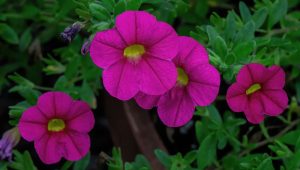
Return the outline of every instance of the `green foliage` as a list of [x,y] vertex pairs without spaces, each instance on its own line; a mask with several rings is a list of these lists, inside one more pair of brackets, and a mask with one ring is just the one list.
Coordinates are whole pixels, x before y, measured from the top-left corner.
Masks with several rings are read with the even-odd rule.
[[21,153],[15,150],[13,153],[14,153],[15,157],[14,161],[9,164],[9,166],[11,169],[18,170],[37,170],[37,169],[33,163],[33,162],[30,155],[28,151],[26,151],[23,153]]
[[[18,93],[24,100],[14,105],[9,107],[10,125],[16,126],[22,113],[29,107],[36,104],[38,96],[47,91],[62,91],[70,94],[73,98],[86,101],[93,109],[97,109],[97,98],[99,90],[102,89],[101,82],[102,71],[93,64],[89,56],[81,56],[80,51],[81,47],[84,42],[92,39],[96,32],[105,30],[113,27],[117,15],[127,10],[145,10],[153,14],[159,19],[167,22],[174,26],[179,35],[189,35],[204,45],[209,53],[210,61],[219,71],[223,77],[221,94],[214,104],[206,107],[197,107],[195,114],[195,120],[192,124],[197,142],[197,146],[191,149],[186,153],[178,153],[171,155],[161,150],[154,150],[156,157],[166,169],[179,170],[213,169],[238,170],[270,170],[277,169],[296,170],[300,168],[300,132],[299,127],[300,105],[300,47],[300,23],[299,0],[256,0],[252,2],[246,1],[198,0],[55,0],[39,0],[35,1],[25,0],[15,2],[4,0],[0,0],[0,49],[1,53],[0,61],[5,63],[0,70],[0,90],[10,88],[9,92]],[[243,114],[236,114],[229,111],[224,100],[224,88],[233,82],[237,73],[243,65],[252,62],[262,63],[267,66],[276,65],[282,66],[286,72],[286,89],[289,95],[290,104],[288,109],[279,117],[266,118],[266,123],[259,126],[254,126],[246,122]],[[114,148],[112,152],[112,157],[107,163],[109,170],[148,170],[153,169],[146,157],[138,154],[133,162],[123,162],[121,155],[121,150]],[[28,152],[21,153],[15,150],[13,163],[4,161],[0,162],[0,170],[13,169],[32,170],[37,169],[34,165]],[[58,37],[63,30],[75,22],[80,22],[83,26],[81,32],[75,37],[71,43],[63,43]],[[59,169],[66,170],[72,168],[76,170],[86,169],[92,156],[89,154],[81,160],[76,162],[67,162]]]

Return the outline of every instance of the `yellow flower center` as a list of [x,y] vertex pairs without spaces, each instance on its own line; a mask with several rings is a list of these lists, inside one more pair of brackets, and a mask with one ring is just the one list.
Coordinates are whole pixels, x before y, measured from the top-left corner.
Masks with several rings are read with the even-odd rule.
[[61,119],[51,119],[48,123],[48,131],[58,132],[63,130],[65,127],[65,122]]
[[252,85],[246,90],[246,94],[248,95],[252,94],[257,91],[261,89],[261,85],[257,83],[256,83]]
[[145,52],[145,49],[143,45],[135,44],[133,45],[131,45],[125,48],[123,54],[126,58],[131,59],[137,59],[141,57]]
[[187,75],[183,69],[179,67],[177,67],[177,74],[178,72],[177,82],[179,85],[186,86],[188,83],[189,79]]

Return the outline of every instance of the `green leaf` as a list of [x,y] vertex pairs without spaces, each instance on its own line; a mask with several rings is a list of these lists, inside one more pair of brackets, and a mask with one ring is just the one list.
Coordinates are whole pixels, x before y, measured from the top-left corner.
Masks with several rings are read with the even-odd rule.
[[137,155],[134,161],[134,162],[131,163],[127,162],[125,164],[125,170],[151,170],[151,167],[149,162],[146,158],[145,156],[141,155]]
[[107,163],[108,167],[108,170],[119,170],[123,169],[123,163],[122,159],[121,150],[118,148],[113,148],[112,153],[112,158],[114,158]]
[[240,13],[242,18],[244,22],[245,23],[246,23],[252,19],[252,17],[249,9],[245,3],[241,1],[240,0],[239,7]]
[[232,40],[234,37],[236,31],[236,27],[235,14],[233,11],[229,11],[229,12],[226,18],[225,30],[224,32],[226,40]]
[[213,27],[209,25],[206,27],[206,31],[209,39],[209,44],[211,45],[215,44],[216,36],[217,38],[218,34],[214,27]]
[[252,15],[252,19],[255,23],[255,28],[257,29],[261,27],[264,23],[267,17],[268,13],[268,12],[267,8],[262,8],[254,12],[253,17]]
[[126,6],[124,1],[122,0],[120,1],[116,4],[116,5],[114,9],[114,15],[116,16],[125,11],[126,10]]
[[235,40],[236,44],[247,41],[253,40],[254,36],[255,28],[255,23],[253,21],[249,21],[237,34],[235,38]]
[[87,155],[80,160],[75,162],[74,165],[73,170],[86,170],[88,166],[90,161],[91,155],[89,152]]
[[189,152],[184,156],[184,160],[189,164],[190,164],[196,160],[198,152],[197,150],[193,150]]
[[9,164],[9,167],[15,170],[37,170],[37,169],[33,163],[33,162],[30,155],[28,151],[26,151],[23,153],[18,152],[20,151],[14,150],[13,153],[15,156],[15,158],[13,162]]
[[11,120],[9,122],[12,126],[16,126],[18,124],[19,120],[19,119],[24,111],[31,106],[28,102],[24,101],[20,102],[13,106],[9,106],[9,113],[8,113],[10,117]]
[[169,166],[170,168],[172,164],[171,161],[170,156],[166,153],[163,151],[159,149],[156,149],[154,152],[157,158],[164,166],[168,168]]
[[215,40],[214,44],[213,44],[216,55],[217,53],[220,57],[221,58],[226,58],[228,52],[226,43],[224,39],[220,36],[217,36],[217,38]]
[[32,39],[31,31],[29,27],[22,35],[20,39],[19,47],[21,51],[24,51],[29,45]]
[[90,3],[89,6],[90,11],[93,17],[101,21],[110,19],[110,15],[107,10],[107,9],[102,6],[102,5],[95,3]]
[[209,113],[209,117],[212,122],[219,126],[221,126],[223,122],[218,110],[217,109],[214,105],[209,105],[207,108],[207,109]]
[[264,160],[258,165],[257,170],[274,170],[274,169],[271,158],[267,158]]
[[272,5],[269,10],[268,27],[268,29],[270,29],[279,21],[287,14],[288,7],[288,3],[287,0],[276,0]]
[[85,101],[94,109],[97,107],[97,103],[95,95],[92,89],[89,84],[85,81],[84,80],[80,93],[81,99]]
[[238,61],[242,62],[245,61],[249,61],[250,56],[249,56],[254,49],[255,43],[254,41],[244,41],[246,42],[242,42],[238,44],[234,47],[233,52],[235,55]]
[[19,43],[19,39],[17,34],[9,25],[2,23],[0,23],[0,38],[1,38],[9,43],[13,44],[17,44]]
[[128,0],[126,6],[126,10],[138,10],[140,7],[142,3],[142,1],[140,0]]
[[200,145],[198,152],[197,160],[198,166],[199,169],[201,170],[210,165],[215,161],[216,155],[216,137],[214,133],[212,133],[206,137],[202,142]]

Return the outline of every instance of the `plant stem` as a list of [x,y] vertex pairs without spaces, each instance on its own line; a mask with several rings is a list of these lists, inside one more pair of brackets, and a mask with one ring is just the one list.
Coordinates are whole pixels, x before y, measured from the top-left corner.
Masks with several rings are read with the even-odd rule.
[[54,91],[54,89],[52,88],[46,87],[35,85],[34,88],[38,90],[47,91]]
[[300,119],[297,119],[293,121],[288,125],[290,126],[288,126],[276,135],[258,143],[257,143],[255,147],[247,149],[240,153],[239,156],[241,157],[246,154],[247,154],[252,151],[269,143],[270,142],[271,142],[285,134],[287,132],[295,126],[300,123]]
[[261,130],[266,139],[269,139],[270,138],[270,134],[269,136],[268,131],[264,124],[264,122],[260,123],[262,124],[259,124]]

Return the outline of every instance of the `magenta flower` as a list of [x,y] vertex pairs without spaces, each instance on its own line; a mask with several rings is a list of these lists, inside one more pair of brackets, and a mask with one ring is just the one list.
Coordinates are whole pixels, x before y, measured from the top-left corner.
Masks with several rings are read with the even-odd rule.
[[147,94],[154,95],[161,95],[171,88],[172,88],[176,81],[177,74],[175,65],[171,61],[177,53],[177,35],[173,28],[166,23],[155,20],[157,19],[152,15],[143,11],[127,11],[117,16],[115,28],[97,33],[91,43],[90,54],[93,61],[96,65],[104,70],[102,75],[104,86],[111,95],[122,100],[128,100],[135,96],[140,91]]
[[88,104],[82,101],[75,101],[68,95],[62,92],[47,92],[39,97],[37,105],[29,108],[22,114],[18,127],[22,137],[28,141],[34,141],[34,146],[40,158],[44,163],[49,164],[59,162],[62,157],[71,161],[76,161],[82,158],[88,153],[90,146],[90,139],[88,133],[93,127],[95,122],[93,114],[88,105]]
[[170,127],[177,127],[186,124],[192,118],[196,106],[206,106],[212,103],[215,99],[218,93],[220,84],[220,76],[217,70],[213,66],[209,64],[208,55],[204,47],[190,37],[178,37],[179,45],[179,52],[173,60],[177,68],[178,75],[176,84],[173,88],[163,95],[159,96],[150,96],[139,92],[135,99],[140,106],[146,109],[152,108],[154,106],[158,106],[158,115],[164,124]]
[[227,92],[226,99],[229,106],[234,112],[244,112],[248,121],[254,124],[257,124],[263,121],[265,116],[263,115],[276,116],[282,113],[284,109],[288,107],[288,98],[286,93],[283,89],[285,82],[285,74],[283,70],[278,66],[274,66],[267,68],[260,64],[247,64],[241,68],[236,78],[236,82],[230,86]]

